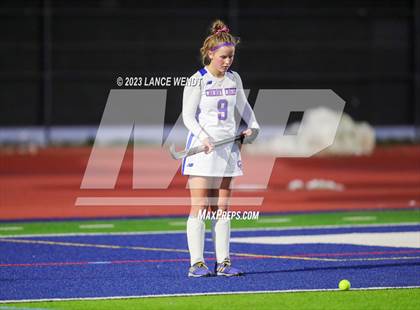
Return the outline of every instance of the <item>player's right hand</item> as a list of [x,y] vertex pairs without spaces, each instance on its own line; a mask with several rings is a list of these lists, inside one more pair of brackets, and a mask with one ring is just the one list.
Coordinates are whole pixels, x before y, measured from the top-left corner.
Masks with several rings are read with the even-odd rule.
[[202,142],[203,145],[205,149],[204,153],[205,152],[207,154],[211,153],[213,151],[214,147],[213,143],[211,143],[209,138],[205,138]]
[[244,134],[243,144],[250,144],[256,139],[258,135],[260,130],[257,128],[249,128],[242,132],[243,136]]

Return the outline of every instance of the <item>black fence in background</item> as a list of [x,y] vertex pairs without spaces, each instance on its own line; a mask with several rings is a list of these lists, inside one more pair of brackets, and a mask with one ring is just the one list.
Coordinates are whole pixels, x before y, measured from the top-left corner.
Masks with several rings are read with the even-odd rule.
[[[99,124],[110,88],[118,88],[116,82],[117,76],[189,76],[200,68],[199,49],[212,21],[217,18],[224,20],[241,40],[233,69],[241,74],[245,87],[251,89],[250,102],[254,100],[258,90],[263,88],[332,89],[347,102],[346,111],[357,120],[364,120],[376,125],[418,124],[420,117],[420,44],[420,0],[372,1],[355,0],[347,1],[322,0],[268,1],[144,1],[103,0],[83,1],[62,1],[40,0],[36,1],[1,1],[0,9],[0,126],[75,125],[95,125]],[[171,87],[168,92],[166,121],[173,122],[181,111],[182,88]]]

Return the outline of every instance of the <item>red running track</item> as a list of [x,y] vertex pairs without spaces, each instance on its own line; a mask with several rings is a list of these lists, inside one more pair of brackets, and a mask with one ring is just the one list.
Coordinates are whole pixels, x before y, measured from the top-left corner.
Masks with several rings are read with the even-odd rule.
[[[378,147],[371,156],[345,157],[277,158],[267,189],[258,191],[235,191],[234,197],[261,196],[265,198],[262,206],[232,206],[233,210],[257,210],[263,213],[374,209],[397,208],[411,208],[420,204],[420,148],[416,146],[398,146],[396,147]],[[75,206],[76,197],[98,196],[139,197],[186,197],[190,194],[185,187],[187,179],[178,172],[167,190],[133,190],[131,185],[133,152],[129,149],[125,156],[115,190],[81,190],[80,186],[91,150],[88,146],[78,148],[51,148],[39,150],[37,154],[13,154],[0,151],[0,220],[63,218],[90,218],[144,216],[184,215],[188,213],[188,206]],[[305,190],[289,191],[286,186],[292,179],[310,180],[315,178],[333,180],[346,186],[344,191],[318,190],[309,191]],[[264,157],[254,157],[247,160],[246,165],[256,167],[268,159]]]

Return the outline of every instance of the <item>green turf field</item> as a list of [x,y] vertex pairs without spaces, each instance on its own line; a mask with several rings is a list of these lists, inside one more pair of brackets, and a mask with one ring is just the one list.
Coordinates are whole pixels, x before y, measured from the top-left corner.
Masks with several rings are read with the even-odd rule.
[[[13,235],[42,234],[90,233],[122,233],[156,231],[181,231],[185,230],[186,224],[186,218],[178,217],[174,218],[142,219],[130,219],[122,220],[118,219],[69,221],[49,221],[27,222],[6,222],[0,223],[0,236]],[[232,220],[232,229],[251,228],[268,228],[321,226],[336,225],[342,226],[347,225],[387,224],[416,223],[420,223],[420,209],[408,209],[410,210],[386,211],[373,211],[347,212],[292,214],[278,215],[261,215],[259,220]]]
[[2,308],[0,303],[0,309],[22,309],[26,308],[47,309],[158,309],[274,309],[368,309],[419,309],[420,289],[393,289],[389,290],[344,291],[310,292],[282,293],[252,294],[220,295],[203,296],[150,298],[80,301],[63,301],[7,304],[7,308]]

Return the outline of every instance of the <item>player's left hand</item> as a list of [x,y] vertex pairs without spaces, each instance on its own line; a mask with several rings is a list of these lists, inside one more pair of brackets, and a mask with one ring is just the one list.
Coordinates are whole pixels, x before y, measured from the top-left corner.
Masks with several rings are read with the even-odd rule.
[[259,129],[255,128],[249,128],[245,130],[241,133],[244,135],[243,144],[249,144],[253,142],[257,137],[259,132]]

